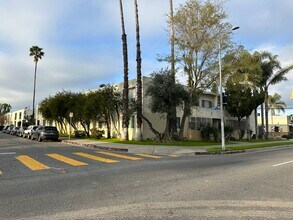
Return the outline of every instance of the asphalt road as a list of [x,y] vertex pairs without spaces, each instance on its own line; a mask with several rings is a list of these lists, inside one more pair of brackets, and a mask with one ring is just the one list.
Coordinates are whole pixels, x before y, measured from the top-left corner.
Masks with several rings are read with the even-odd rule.
[[[115,152],[119,155],[110,155],[100,151],[71,146],[56,142],[37,142],[0,133],[0,219],[164,219],[168,218],[179,219],[293,219],[293,148],[289,147],[232,155],[179,157],[166,156],[151,158],[146,155],[138,155]],[[142,158],[136,160],[132,158]]]

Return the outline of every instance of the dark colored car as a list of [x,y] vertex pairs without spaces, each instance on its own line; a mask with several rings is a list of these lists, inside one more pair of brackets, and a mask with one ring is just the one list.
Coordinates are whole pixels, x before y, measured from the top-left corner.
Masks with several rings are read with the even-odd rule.
[[3,127],[5,128],[2,129],[2,133],[6,133],[6,131],[9,126],[7,125]]
[[6,129],[6,134],[10,134],[10,133],[14,127],[15,126],[11,125]]
[[16,135],[22,137],[23,137],[24,133],[24,131],[28,128],[26,127],[20,127],[19,130],[18,130]]
[[5,126],[0,125],[2,126],[0,126],[0,131],[2,131]]
[[16,135],[16,134],[19,129],[19,127],[13,127],[10,132],[11,135]]
[[36,139],[37,140],[40,142],[43,140],[49,140],[58,141],[59,137],[59,133],[56,127],[52,126],[39,126],[34,132],[33,130],[32,139],[32,140]]

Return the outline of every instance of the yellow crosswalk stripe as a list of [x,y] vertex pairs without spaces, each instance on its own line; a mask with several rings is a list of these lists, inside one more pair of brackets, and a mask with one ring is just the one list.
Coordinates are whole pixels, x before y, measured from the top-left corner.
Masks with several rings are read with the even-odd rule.
[[28,156],[26,155],[19,155],[21,156],[17,156],[16,159],[18,160],[26,166],[32,170],[40,170],[49,169],[49,167]]
[[81,162],[77,160],[72,159],[68,157],[63,156],[58,154],[45,154],[48,156],[55,159],[71,165],[73,166],[77,166],[88,165],[87,163]]
[[153,158],[158,159],[162,157],[160,156],[152,155],[146,154],[136,154],[136,155],[144,157]]
[[142,160],[143,158],[136,157],[124,155],[122,154],[118,154],[109,152],[99,151],[95,151],[98,153],[106,155],[115,157],[125,159],[138,161],[136,160]]
[[3,173],[0,168],[0,176],[4,174]]
[[80,152],[75,152],[77,153],[72,153],[76,155],[77,155],[90,159],[102,162],[109,163],[113,163],[118,162],[120,161],[109,159],[104,158],[89,154]]

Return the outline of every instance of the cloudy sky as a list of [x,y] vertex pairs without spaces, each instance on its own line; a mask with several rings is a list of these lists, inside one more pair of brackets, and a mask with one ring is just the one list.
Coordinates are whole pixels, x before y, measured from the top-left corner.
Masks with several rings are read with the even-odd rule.
[[[33,80],[34,68],[33,59],[29,55],[29,48],[34,45],[44,48],[45,56],[38,64],[37,80],[36,103],[60,90],[83,91],[97,88],[100,84],[121,82],[123,78],[123,72],[119,0],[0,0],[0,103],[10,103],[14,110],[32,106]],[[293,31],[291,23],[293,19],[293,0],[230,0],[225,3],[225,8],[229,16],[229,20],[233,25],[240,26],[233,37],[235,41],[242,44],[250,51],[259,50],[268,50],[278,55],[283,66],[293,64]],[[138,0],[141,32],[142,58],[142,66],[143,76],[167,64],[156,62],[157,54],[167,54],[169,50],[166,28],[166,15],[169,11],[169,0]],[[130,78],[134,78],[136,73],[135,50],[135,25],[133,0],[124,0],[125,20],[126,30],[128,35],[129,57],[129,70]],[[271,89],[270,93],[279,92],[288,106],[293,106],[293,101],[289,99],[292,88],[293,76],[293,70],[288,76],[288,80]],[[173,0],[175,9],[186,0]]]

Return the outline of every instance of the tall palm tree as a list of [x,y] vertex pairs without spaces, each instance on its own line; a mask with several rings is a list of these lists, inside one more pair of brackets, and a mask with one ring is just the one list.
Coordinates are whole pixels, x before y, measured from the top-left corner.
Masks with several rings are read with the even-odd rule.
[[129,115],[129,107],[128,82],[128,57],[127,40],[127,36],[125,32],[124,18],[123,11],[123,7],[122,0],[119,1],[120,5],[121,24],[122,30],[122,43],[123,53],[124,73],[124,79],[123,98],[123,109],[122,124],[123,130],[121,138],[123,140],[128,140],[128,135]]
[[277,55],[274,55],[269,52],[266,51],[261,53],[262,65],[262,78],[260,84],[262,87],[265,94],[265,102],[264,100],[265,106],[265,120],[266,128],[265,139],[268,139],[268,113],[269,109],[268,100],[268,90],[271,85],[274,85],[287,80],[285,76],[289,71],[293,69],[293,65],[291,65],[285,68],[282,68]]
[[[174,35],[174,21],[173,4],[173,0],[170,0],[169,5],[170,3],[170,37],[171,55],[171,74],[173,81],[174,85],[175,83],[175,51],[174,46],[175,48]],[[172,108],[172,112],[170,118],[170,128],[172,133],[176,133],[177,132],[176,107],[174,103],[171,107]]]
[[137,121],[136,126],[137,124],[136,133],[136,140],[138,141],[142,140],[141,125],[142,127],[142,116],[141,118],[142,112],[142,84],[141,75],[142,77],[141,70],[141,56],[140,39],[139,22],[138,11],[138,7],[137,0],[134,0],[135,11],[136,29],[136,51],[137,71],[137,101],[136,105],[137,111]]
[[32,56],[34,60],[35,66],[34,77],[34,81],[33,98],[33,111],[32,118],[34,121],[35,117],[35,97],[36,85],[36,81],[37,65],[39,60],[43,57],[45,53],[42,50],[44,49],[37,46],[32,46],[30,49],[30,56]]
[[271,112],[271,120],[273,125],[273,117],[276,113],[275,109],[276,110],[279,112],[281,111],[284,112],[285,112],[286,104],[285,102],[281,101],[281,95],[277,94],[279,93],[274,93],[273,95],[269,95],[268,98],[268,105]]

